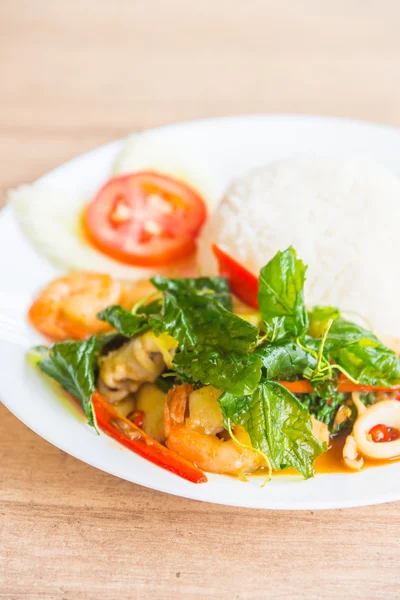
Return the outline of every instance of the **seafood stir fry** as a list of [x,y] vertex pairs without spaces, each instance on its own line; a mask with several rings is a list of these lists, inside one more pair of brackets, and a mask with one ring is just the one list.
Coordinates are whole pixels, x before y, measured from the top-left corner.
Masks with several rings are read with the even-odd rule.
[[[89,422],[138,454],[192,482],[207,481],[204,472],[232,475],[244,479],[251,473],[262,472],[269,478],[271,474],[291,467],[306,478],[314,476],[316,458],[329,450],[333,436],[339,436],[343,446],[343,466],[350,471],[360,470],[368,460],[386,461],[400,456],[400,363],[397,353],[365,328],[344,318],[338,308],[323,306],[307,309],[303,295],[305,267],[292,247],[274,257],[262,270],[258,279],[242,269],[233,259],[224,255],[223,276],[173,279],[156,276],[150,281],[128,284],[97,273],[75,273],[53,281],[35,299],[29,312],[30,322],[54,344],[41,347],[40,369],[77,398]],[[240,294],[241,284],[253,290],[249,306],[249,293]],[[231,292],[231,281],[241,303]]]

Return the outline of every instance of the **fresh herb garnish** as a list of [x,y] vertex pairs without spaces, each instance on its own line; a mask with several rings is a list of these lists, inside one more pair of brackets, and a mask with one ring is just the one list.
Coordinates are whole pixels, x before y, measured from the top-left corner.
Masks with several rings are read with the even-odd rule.
[[48,355],[39,362],[40,369],[50,377],[56,380],[66,390],[78,400],[85,414],[90,425],[94,425],[94,417],[91,399],[92,395],[95,390],[95,379],[96,357],[99,350],[99,344],[94,335],[87,340],[75,342],[63,342],[57,343],[50,347]]
[[276,343],[263,345],[257,348],[253,353],[262,359],[262,365],[265,379],[273,379],[278,378],[282,380],[290,379],[301,375],[307,370],[314,371],[316,364],[316,359],[308,352],[299,347],[294,341],[288,340],[282,340]]
[[275,341],[286,335],[294,337],[299,337],[307,331],[308,323],[308,317],[304,302],[303,290],[305,279],[306,268],[302,261],[297,258],[295,250],[290,247],[283,252],[279,251],[271,261],[261,270],[259,280],[259,306],[262,318],[267,323],[274,319],[279,319],[278,325],[279,333],[274,337]]
[[333,322],[326,339],[325,346],[325,352],[347,373],[361,384],[384,388],[388,388],[400,382],[400,364],[399,359],[395,352],[386,346],[371,332],[356,324],[339,317]]
[[97,314],[97,318],[108,323],[111,326],[116,329],[119,333],[125,337],[130,338],[143,333],[150,328],[148,316],[143,314],[132,314],[131,312],[127,311],[117,304],[109,307]]
[[[307,314],[304,299],[305,266],[291,247],[276,255],[261,271],[259,282],[259,305],[262,321],[260,329],[233,313],[231,297],[227,280],[221,277],[209,278],[169,279],[157,276],[152,279],[153,286],[163,295],[149,304],[139,303],[131,313],[118,306],[109,307],[97,315],[119,332],[108,336],[94,336],[86,341],[54,343],[40,363],[40,368],[79,400],[90,424],[94,422],[91,398],[95,388],[96,360],[101,349],[113,339],[115,344],[150,330],[157,336],[167,333],[177,342],[177,348],[166,378],[159,377],[156,384],[167,390],[174,381],[190,382],[196,387],[211,385],[224,392],[219,399],[227,430],[232,431],[235,425],[242,425],[249,434],[253,447],[266,455],[274,469],[295,468],[307,478],[314,474],[314,459],[327,448],[312,435],[310,413],[328,425],[333,432],[352,423],[355,417],[354,408],[339,425],[334,421],[340,406],[349,406],[348,397],[337,393],[339,374],[343,373],[354,382],[377,387],[389,388],[400,382],[400,363],[396,354],[379,341],[373,333],[341,317],[339,310],[332,307],[316,306]],[[316,393],[301,396],[301,401],[278,382],[297,378],[309,379]]]
[[332,320],[332,321],[340,317],[340,311],[336,308],[331,307],[327,306],[314,306],[312,310],[308,314],[309,323],[308,330],[308,334],[313,337],[316,338],[322,337],[327,327],[328,321]]
[[[217,295],[192,286],[179,286],[176,280],[170,280],[156,276],[152,281],[155,286],[164,292],[162,313],[151,318],[151,327],[156,334],[166,332],[178,342],[179,350],[173,361],[177,372],[194,381],[212,385],[238,395],[250,393],[256,388],[261,375],[261,359],[249,354],[249,350],[256,344],[259,333],[258,329],[243,319],[235,315],[224,307],[219,300]],[[207,285],[211,285],[208,279]]]
[[216,388],[228,391],[233,394],[243,395],[252,393],[257,387],[261,374],[261,358],[254,354],[246,352],[231,352],[213,347],[207,346],[196,351],[187,350],[181,351],[175,356],[173,363],[179,375],[196,384],[211,385]]
[[232,311],[232,299],[228,281],[225,277],[203,277],[193,278],[171,279],[164,278],[156,275],[152,280],[153,285],[162,292],[169,292],[176,295],[184,292],[193,293],[197,293],[209,298],[217,301],[228,310]]
[[239,397],[224,393],[219,400],[227,428],[232,423],[242,425],[249,434],[253,446],[264,453],[269,459],[274,470],[281,470],[292,466],[306,478],[312,477],[314,473],[314,460],[327,449],[325,444],[320,442],[313,436],[309,412],[295,396],[277,382],[273,381],[262,381],[253,394],[249,396]]

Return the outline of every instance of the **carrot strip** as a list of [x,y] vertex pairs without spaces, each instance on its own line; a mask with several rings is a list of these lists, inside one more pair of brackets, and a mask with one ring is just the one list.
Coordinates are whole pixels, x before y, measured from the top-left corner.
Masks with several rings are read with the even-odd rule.
[[[372,386],[360,384],[356,384],[345,378],[340,378],[338,382],[338,392],[347,393],[356,392],[395,392],[400,390],[400,385],[394,386],[390,388],[380,388]],[[312,393],[314,390],[309,380],[298,380],[294,381],[279,381],[279,383],[294,394],[301,394]]]

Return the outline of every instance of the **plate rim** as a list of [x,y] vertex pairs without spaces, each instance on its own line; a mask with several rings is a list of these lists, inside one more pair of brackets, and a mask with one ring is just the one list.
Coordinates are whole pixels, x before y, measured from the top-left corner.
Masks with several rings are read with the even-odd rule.
[[[266,119],[274,120],[279,119],[307,120],[315,122],[319,120],[324,121],[336,122],[350,125],[365,126],[372,127],[390,133],[394,133],[400,136],[400,131],[398,127],[377,121],[371,121],[342,116],[318,114],[298,113],[268,113],[259,112],[255,113],[243,113],[232,115],[226,115],[207,117],[202,117],[180,121],[174,121],[164,124],[147,128],[132,130],[125,135],[118,137],[80,153],[64,162],[47,171],[32,181],[32,184],[40,181],[44,181],[48,176],[52,175],[60,168],[95,152],[101,148],[107,148],[122,142],[132,135],[137,134],[147,133],[183,127],[194,124],[211,124],[222,121],[226,122],[228,121]],[[7,206],[7,202],[0,210],[1,213]]]

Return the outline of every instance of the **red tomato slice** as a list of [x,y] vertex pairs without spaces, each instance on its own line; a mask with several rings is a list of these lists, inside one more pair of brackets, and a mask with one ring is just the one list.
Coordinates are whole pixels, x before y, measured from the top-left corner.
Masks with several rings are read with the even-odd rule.
[[122,262],[134,265],[149,266],[161,266],[188,255],[195,250],[195,240],[206,218],[206,206],[202,197],[185,183],[158,173],[144,171],[112,178],[104,185],[86,208],[83,218],[84,229],[91,243],[102,252]]
[[219,270],[219,274],[228,279],[232,292],[241,300],[245,303],[254,308],[258,308],[258,280],[256,276],[239,263],[232,257],[215,244],[211,247],[218,262]]

